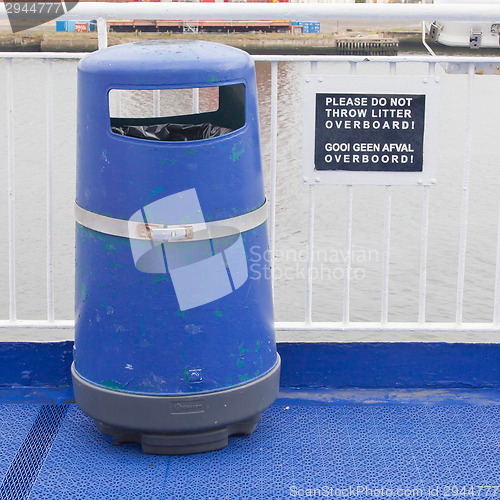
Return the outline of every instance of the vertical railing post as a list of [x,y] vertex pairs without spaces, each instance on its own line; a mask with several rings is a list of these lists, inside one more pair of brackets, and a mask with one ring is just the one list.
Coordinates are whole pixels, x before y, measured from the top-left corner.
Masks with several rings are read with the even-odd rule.
[[270,212],[269,216],[270,234],[270,254],[271,276],[272,285],[274,294],[275,258],[276,232],[276,213],[277,181],[277,133],[278,125],[277,121],[278,107],[278,63],[275,61],[271,61],[271,107],[270,140]]
[[108,41],[107,24],[106,19],[105,19],[101,17],[97,19],[98,44],[98,50],[103,49],[107,47],[108,45]]
[[353,186],[348,184],[346,194],[346,214],[345,249],[344,285],[343,300],[343,322],[346,326],[350,320],[350,280],[351,270],[352,248],[352,230],[353,208]]
[[308,325],[312,323],[312,304],[313,282],[314,245],[314,202],[315,186],[310,184],[309,189],[308,218],[308,226],[307,249],[307,263],[306,286],[306,302],[305,321]]
[[15,205],[14,158],[14,108],[13,85],[12,58],[6,59],[6,80],[7,102],[7,141],[8,145],[7,150],[8,186],[8,230],[9,252],[9,320],[14,322],[17,318],[16,293],[16,264],[15,241]]
[[[426,322],[426,311],[427,289],[427,270],[428,248],[429,222],[430,196],[430,185],[423,186],[424,191],[422,207],[421,240],[420,266],[419,281],[419,300],[418,323],[422,325]],[[431,78],[436,78],[436,63],[433,62],[428,64],[428,73]]]
[[[381,306],[381,324],[387,324],[388,320],[389,288],[390,249],[391,224],[392,206],[392,187],[388,184],[385,188],[384,230],[383,262],[382,277]],[[392,76],[396,74],[396,62],[390,62],[389,67],[390,75]]]
[[420,267],[419,280],[419,299],[418,324],[424,324],[426,320],[426,306],[427,284],[427,265],[428,243],[429,221],[430,191],[430,185],[423,186],[424,191],[422,211],[421,242]]
[[199,92],[199,88],[193,88],[192,91],[192,110],[193,114],[198,114],[200,109]]
[[45,62],[46,68],[46,152],[47,158],[46,181],[46,200],[47,246],[47,275],[46,279],[47,293],[47,318],[49,322],[54,322],[54,297],[53,274],[53,186],[52,182],[53,170],[53,100],[52,61],[49,57]]
[[385,325],[388,321],[388,311],[389,289],[389,278],[390,256],[390,240],[391,228],[392,196],[391,186],[385,186],[385,199],[384,222],[384,236],[383,261],[382,284],[381,311],[381,323]]
[[154,91],[153,89],[153,113],[155,117],[159,117],[160,115],[160,109],[161,105],[160,98],[160,91],[159,89],[155,89]]
[[493,325],[500,325],[500,212],[499,210],[498,223],[497,243],[496,264],[495,284],[494,297],[494,302]]
[[[352,253],[352,230],[353,208],[353,186],[348,184],[346,191],[346,217],[345,240],[345,252],[344,275],[343,307],[342,320],[343,324],[347,326],[350,321],[350,291],[351,275]],[[357,63],[350,61],[350,74],[354,76],[357,72]]]
[[456,324],[461,325],[463,318],[463,304],[464,292],[465,270],[465,264],[467,241],[468,211],[472,146],[472,125],[473,109],[474,71],[475,63],[469,63],[468,76],[468,88],[466,114],[465,139],[464,164],[462,188],[461,217],[458,270],[457,285],[456,316]]
[[[305,319],[306,324],[312,324],[312,304],[313,282],[314,245],[314,212],[315,204],[314,200],[315,190],[314,192],[315,186],[311,185],[309,187],[308,216],[307,257],[306,270],[306,296]],[[311,61],[310,65],[311,73],[314,74],[317,72],[317,61]]]

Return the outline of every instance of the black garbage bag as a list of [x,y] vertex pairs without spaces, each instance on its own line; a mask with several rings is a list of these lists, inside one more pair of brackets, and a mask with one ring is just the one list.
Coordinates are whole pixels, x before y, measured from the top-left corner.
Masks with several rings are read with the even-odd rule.
[[126,136],[150,140],[165,141],[188,141],[204,139],[216,137],[224,135],[234,130],[209,123],[191,124],[163,123],[164,124],[144,125],[132,125],[112,126],[111,129],[114,133]]

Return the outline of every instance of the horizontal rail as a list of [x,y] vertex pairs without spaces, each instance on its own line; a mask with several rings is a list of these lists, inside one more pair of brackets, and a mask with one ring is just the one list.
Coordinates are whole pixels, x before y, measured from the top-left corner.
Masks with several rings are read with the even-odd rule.
[[359,322],[345,323],[340,321],[338,322],[316,322],[312,323],[300,322],[276,322],[275,327],[277,331],[286,331],[291,332],[296,331],[319,332],[383,332],[391,332],[395,333],[404,332],[422,332],[443,333],[452,331],[464,333],[471,332],[498,332],[498,326],[491,323],[463,323],[459,324],[448,322],[444,323],[432,322],[425,323],[411,322]]
[[[317,62],[325,63],[332,62],[344,62],[348,61],[353,64],[364,62],[383,63],[432,63],[467,64],[471,63],[490,64],[500,64],[500,56],[481,55],[480,57],[475,56],[434,56],[426,55],[404,56],[354,56],[330,55],[251,55],[252,59],[257,62],[300,62],[304,63]],[[53,52],[0,52],[0,59],[81,59],[90,53],[87,52],[76,53]]]
[[[109,20],[128,19],[157,20],[183,20],[187,21],[195,19],[214,20],[235,20],[299,19],[306,21],[315,21],[328,19],[343,20],[360,20],[383,21],[397,20],[420,21],[432,21],[437,19],[445,21],[498,21],[500,17],[500,5],[483,3],[433,5],[435,4],[338,4],[316,3],[217,3],[213,4],[176,2],[134,3],[80,2],[71,10],[59,18],[62,19],[96,19],[103,18]],[[0,19],[7,19],[7,12],[2,2],[0,9]]]
[[74,329],[74,320],[56,320],[52,321],[46,320],[0,320],[0,329],[7,328],[22,328],[49,329]]
[[354,64],[363,62],[390,63],[427,63],[431,64],[438,63],[462,64],[475,63],[487,63],[496,64],[500,62],[500,57],[496,56],[441,56],[419,55],[383,56],[377,56],[363,55],[358,56],[354,55],[346,57],[345,55],[251,55],[255,61],[280,62],[320,62],[325,63],[332,62],[348,62]]
[[[424,325],[416,323],[390,323],[383,325],[379,323],[351,323],[347,325],[343,323],[324,323],[320,322],[308,324],[301,322],[277,322],[275,326],[276,330],[276,339],[278,343],[350,343],[354,342],[383,343],[431,343],[454,342],[479,344],[478,343],[496,344],[500,342],[499,338],[493,334],[499,331],[491,324],[477,323],[464,323],[459,327],[451,323],[428,323]],[[70,341],[74,339],[74,322],[70,320],[56,320],[52,322],[40,320],[18,320],[14,322],[0,321],[0,341],[7,342],[27,341],[34,342],[53,342]],[[382,337],[373,335],[377,332],[383,333]],[[50,330],[50,338],[46,335]]]
[[[463,323],[459,324],[448,322],[430,322],[426,323],[410,322],[357,322],[345,323],[341,321],[337,322],[275,322],[275,328],[277,332],[342,332],[346,333],[353,332],[383,332],[393,333],[416,332],[442,333],[451,332],[469,333],[484,332],[498,332],[498,326],[491,323]],[[56,320],[52,321],[44,320],[0,320],[0,329],[51,329],[70,330],[75,328],[75,320]]]
[[80,59],[89,53],[80,53],[46,52],[0,52],[0,59]]

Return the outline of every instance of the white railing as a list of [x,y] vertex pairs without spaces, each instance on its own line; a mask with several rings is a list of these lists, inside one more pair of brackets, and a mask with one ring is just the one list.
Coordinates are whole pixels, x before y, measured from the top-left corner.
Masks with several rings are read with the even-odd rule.
[[[431,186],[422,186],[423,196],[422,200],[418,308],[418,319],[414,322],[399,322],[389,321],[389,283],[392,201],[393,186],[385,186],[382,272],[380,321],[374,322],[351,321],[349,313],[350,305],[350,286],[352,247],[353,205],[353,185],[346,185],[345,232],[345,264],[342,321],[320,322],[312,320],[313,308],[313,261],[315,209],[315,191],[322,188],[309,186],[307,239],[308,243],[305,318],[303,322],[276,322],[278,337],[281,341],[311,341],[374,340],[373,332],[381,332],[377,340],[406,341],[425,340],[497,342],[495,334],[500,332],[500,227],[498,234],[495,283],[492,322],[463,322],[469,202],[473,130],[474,86],[477,74],[482,74],[487,66],[491,74],[499,74],[500,58],[440,57],[417,56],[399,57],[352,57],[330,56],[318,57],[286,56],[269,58],[256,56],[255,60],[271,60],[274,76],[278,62],[307,61],[311,64],[310,73],[317,73],[317,63],[348,61],[351,67],[350,74],[356,74],[356,65],[369,61],[375,63],[386,62],[389,66],[389,74],[395,75],[397,65],[424,63],[428,65],[428,74],[434,78],[437,65],[445,64],[449,72],[465,73],[467,77],[466,114],[461,205],[460,214],[460,236],[458,248],[458,261],[456,295],[455,321],[445,322],[427,322],[426,317],[427,287],[427,258],[429,242],[429,214]],[[276,165],[274,152],[271,157],[271,198],[276,199]],[[276,124],[272,121],[271,138],[276,136]],[[273,79],[272,95],[277,94],[277,82]],[[275,242],[271,233],[271,253],[274,254]],[[307,332],[322,332],[318,335],[308,338]],[[276,112],[276,104],[272,108],[273,117]]]
[[[477,73],[499,73],[500,57],[441,57],[423,56],[374,57],[356,56],[254,56],[255,60],[271,63],[270,111],[269,146],[270,247],[274,265],[276,239],[278,152],[281,145],[279,135],[280,114],[278,104],[280,83],[279,64],[309,64],[311,74],[318,73],[318,64],[349,65],[349,73],[355,75],[359,65],[368,63],[388,65],[388,74],[396,74],[400,66],[424,64],[430,77],[435,77],[436,67],[445,66],[452,73],[467,74],[466,117],[460,221],[460,231],[454,319],[447,322],[429,322],[426,317],[430,203],[432,186],[422,186],[422,205],[420,231],[420,257],[418,281],[417,321],[389,321],[391,224],[394,189],[390,186],[384,187],[382,283],[379,291],[381,306],[378,321],[351,321],[351,281],[353,238],[353,202],[357,188],[345,185],[345,252],[342,313],[339,321],[313,321],[315,198],[319,186],[308,186],[308,193],[307,244],[305,315],[303,321],[276,322],[278,341],[351,341],[369,339],[373,341],[425,340],[497,342],[495,334],[500,332],[500,227],[496,249],[496,271],[491,322],[463,322],[463,313],[469,209],[469,196],[473,132],[474,88]],[[49,53],[0,53],[0,59],[5,59],[7,152],[9,280],[9,317],[0,321],[0,329],[18,328],[62,330],[60,334],[52,334],[51,340],[70,338],[74,320],[56,318],[55,312],[53,265],[53,178],[54,130],[53,101],[53,60],[82,58],[83,54]],[[15,167],[14,134],[15,130],[13,60],[37,59],[45,61],[46,118],[46,253],[47,313],[45,319],[20,319],[17,314],[16,269],[16,210],[14,177]],[[100,48],[107,45],[105,19],[234,19],[300,19],[305,20],[344,19],[387,20],[483,20],[500,19],[500,5],[423,5],[263,4],[123,4],[81,3],[63,17],[69,19],[98,18]],[[45,340],[44,334],[38,335],[34,332],[30,338],[34,340]],[[0,9],[0,18],[6,17],[3,5]],[[0,339],[11,339],[12,335],[0,335]],[[496,150],[492,144],[492,156]]]

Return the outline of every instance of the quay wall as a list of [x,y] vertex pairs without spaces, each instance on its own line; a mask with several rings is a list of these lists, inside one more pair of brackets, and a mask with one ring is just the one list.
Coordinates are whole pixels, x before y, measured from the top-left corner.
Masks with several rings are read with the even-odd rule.
[[[167,39],[184,38],[200,40],[206,40],[230,45],[244,50],[252,54],[337,54],[342,41],[349,40],[361,45],[369,41],[371,46],[376,45],[378,53],[384,53],[393,54],[398,40],[404,39],[406,43],[414,39],[417,45],[419,34],[412,32],[398,33],[385,33],[377,35],[367,34],[317,34],[313,35],[309,34],[294,35],[290,34],[256,34],[252,33],[235,35],[211,34],[134,33],[108,33],[108,44],[113,45],[151,39]],[[0,51],[41,52],[90,52],[97,49],[97,33],[54,33],[40,32],[26,33],[22,32],[17,34],[7,33],[0,33]]]

